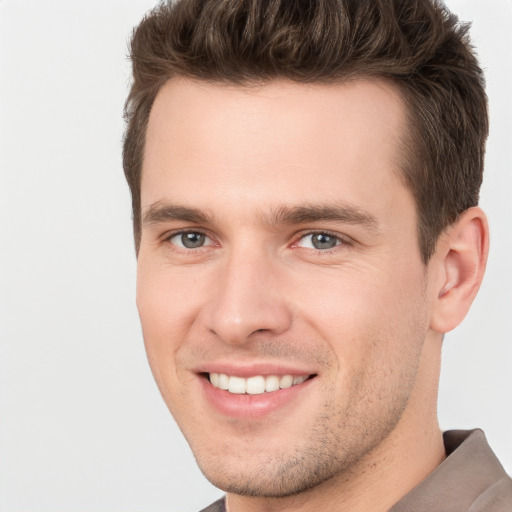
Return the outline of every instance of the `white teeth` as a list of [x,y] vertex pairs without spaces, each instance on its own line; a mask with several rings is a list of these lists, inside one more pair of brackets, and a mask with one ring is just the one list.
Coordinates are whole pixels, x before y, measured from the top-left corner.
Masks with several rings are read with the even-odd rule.
[[217,373],[210,373],[210,380],[213,386],[217,388],[219,388],[219,374]]
[[249,394],[261,394],[265,392],[265,378],[261,376],[254,376],[256,377],[251,377],[246,380],[246,392]]
[[254,376],[246,379],[241,377],[229,376],[226,374],[212,373],[209,374],[210,381],[213,387],[229,391],[234,394],[250,394],[254,395],[276,391],[280,389],[286,389],[302,383],[307,380],[308,376],[300,376],[284,375],[280,377],[275,375],[271,375],[266,377],[262,376]]
[[229,389],[229,377],[225,374],[219,374],[219,384],[218,386],[220,389],[227,390]]
[[267,376],[265,380],[265,390],[266,392],[270,392],[279,390],[279,377],[275,376]]
[[285,389],[291,387],[293,384],[293,376],[289,375],[285,375],[281,377],[280,382],[280,387],[281,389]]
[[230,393],[239,394],[245,394],[246,390],[246,379],[238,377],[232,377],[234,376],[230,377],[229,378],[229,387],[228,389]]

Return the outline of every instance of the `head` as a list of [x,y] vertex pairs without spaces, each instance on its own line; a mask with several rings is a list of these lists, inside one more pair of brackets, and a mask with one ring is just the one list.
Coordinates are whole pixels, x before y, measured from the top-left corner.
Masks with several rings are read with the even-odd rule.
[[278,79],[286,79],[300,83],[342,83],[361,77],[379,78],[387,81],[399,90],[407,108],[407,123],[402,134],[404,157],[400,167],[401,177],[415,199],[418,216],[418,239],[424,263],[432,256],[438,235],[468,208],[477,205],[482,178],[485,143],[488,133],[488,116],[483,74],[472,51],[467,33],[469,27],[460,23],[439,1],[423,0],[417,2],[332,0],[315,2],[259,1],[240,2],[165,2],[149,14],[135,30],[132,41],[133,83],[126,105],[127,126],[124,147],[124,170],[131,190],[136,251],[140,242],[141,216],[140,191],[147,123],[156,95],[165,83],[174,77],[187,77],[213,83],[248,85],[260,84]]
[[487,245],[485,220],[477,205],[487,127],[486,103],[481,72],[470,49],[465,30],[438,2],[417,2],[327,0],[313,2],[247,1],[184,1],[161,6],[147,16],[135,32],[132,43],[134,82],[128,99],[124,165],[132,193],[135,237],[138,256],[138,305],[150,364],[164,399],[187,438],[203,471],[217,486],[241,495],[283,497],[303,492],[341,475],[367,474],[370,467],[392,468],[395,448],[421,426],[423,433],[434,430],[441,337],[462,319],[477,290],[485,264]]

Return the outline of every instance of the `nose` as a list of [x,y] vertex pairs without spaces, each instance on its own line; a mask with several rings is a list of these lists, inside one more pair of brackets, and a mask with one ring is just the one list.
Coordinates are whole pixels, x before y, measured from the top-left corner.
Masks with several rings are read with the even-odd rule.
[[225,342],[231,344],[242,344],[248,342],[257,333],[265,333],[269,335],[279,335],[289,329],[292,321],[292,314],[286,299],[283,287],[283,273],[278,271],[276,263],[271,261],[270,257],[262,252],[258,254],[247,254],[251,251],[246,251],[231,255],[229,259],[223,262],[222,268],[217,272],[213,281],[214,290],[208,303],[202,311],[202,319],[206,328]]

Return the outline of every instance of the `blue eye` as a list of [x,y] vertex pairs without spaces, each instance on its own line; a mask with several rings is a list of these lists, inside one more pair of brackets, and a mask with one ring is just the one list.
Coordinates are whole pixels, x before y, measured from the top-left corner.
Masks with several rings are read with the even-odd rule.
[[184,249],[195,249],[203,247],[211,244],[211,240],[203,233],[199,232],[181,232],[183,233],[178,233],[170,237],[169,240],[172,244]]
[[327,250],[332,249],[337,246],[342,244],[343,242],[340,238],[335,236],[328,233],[311,233],[306,235],[301,238],[296,246],[318,250]]

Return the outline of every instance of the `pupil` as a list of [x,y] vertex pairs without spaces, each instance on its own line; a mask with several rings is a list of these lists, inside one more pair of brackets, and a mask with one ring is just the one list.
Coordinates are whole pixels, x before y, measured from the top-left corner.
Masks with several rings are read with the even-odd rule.
[[323,234],[314,234],[312,240],[313,246],[317,249],[329,249],[335,247],[337,242],[336,238],[329,235]]
[[200,233],[186,233],[181,235],[182,242],[184,247],[189,248],[197,248],[203,246],[204,242],[205,235]]

